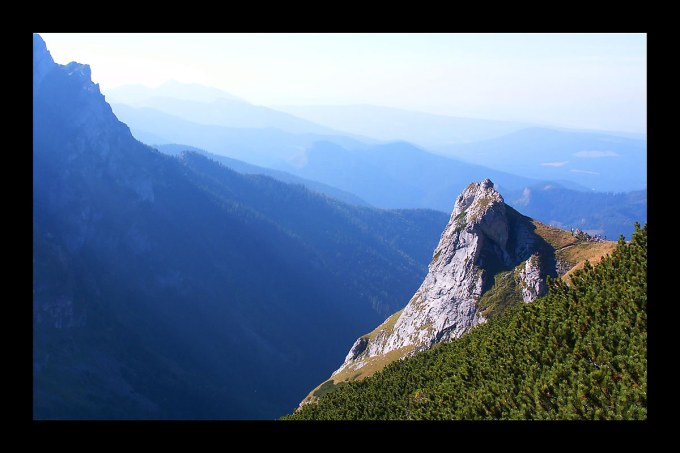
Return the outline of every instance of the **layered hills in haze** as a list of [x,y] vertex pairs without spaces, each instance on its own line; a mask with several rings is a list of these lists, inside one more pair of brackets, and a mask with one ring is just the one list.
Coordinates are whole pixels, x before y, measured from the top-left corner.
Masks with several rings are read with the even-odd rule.
[[[538,183],[521,189],[499,189],[510,204],[519,208],[526,214],[534,218],[540,218],[544,223],[566,229],[579,228],[591,234],[614,239],[621,234],[628,238],[633,230],[631,222],[647,220],[647,190],[618,193],[595,192],[567,189],[555,183]],[[401,171],[407,172],[408,163],[416,164],[406,159],[404,164],[381,166],[380,161],[385,155],[377,156],[370,168],[375,171],[362,171],[362,165],[356,164],[354,173],[344,173],[355,177],[343,182],[338,182],[339,177],[330,176],[331,180],[354,191],[366,194],[378,194],[372,200],[378,207],[398,200],[407,200],[416,205],[429,204],[418,198],[419,190],[409,184],[421,182],[428,183],[425,178],[417,175],[400,183],[393,179],[374,181],[371,176],[394,167],[401,167]],[[286,172],[260,167],[184,145],[160,145],[155,147],[166,154],[175,155],[182,151],[189,150],[202,154],[241,173],[267,175],[284,182],[301,184],[308,188],[345,202],[361,206],[370,205],[365,201],[347,191]],[[457,187],[457,181],[465,177],[459,168],[444,165],[444,169],[450,169],[453,181],[449,181],[440,169],[440,196],[435,208],[443,212],[450,203],[445,194]],[[325,170],[332,172],[334,168],[342,168],[343,163],[352,162],[352,153],[340,152],[347,160],[338,159],[336,166],[327,166]],[[378,192],[375,187],[380,184],[390,189],[389,193]],[[366,165],[371,156],[362,156]],[[393,148],[387,145],[379,148],[388,150]],[[404,143],[406,151],[412,147]],[[437,156],[433,156],[433,162],[437,162]],[[471,169],[464,165],[463,170]]]
[[[267,174],[288,182],[293,175],[340,189],[374,206],[384,208],[428,208],[450,213],[452,195],[463,190],[470,179],[493,178],[499,191],[514,205],[521,205],[528,214],[547,223],[568,228],[579,228],[614,238],[621,234],[630,237],[633,222],[646,220],[646,170],[646,144],[644,140],[622,135],[531,127],[523,124],[422,115],[394,109],[381,110],[367,106],[332,109],[334,117],[347,119],[350,123],[366,116],[398,127],[394,130],[387,129],[373,136],[390,140],[381,144],[360,135],[351,135],[274,110],[255,106],[225,93],[201,86],[167,83],[156,89],[138,87],[133,95],[121,96],[120,91],[111,90],[109,97],[125,102],[112,105],[117,115],[128,124],[137,138],[149,145],[182,144],[288,174]],[[456,131],[479,132],[478,136],[457,140],[450,137],[438,145],[434,141],[419,139],[417,134],[426,130],[441,138]],[[393,140],[400,137],[412,138],[414,144]],[[544,190],[545,186],[560,190]]]
[[647,160],[646,140],[613,135],[608,133],[549,129],[549,128],[534,127],[520,130],[507,135],[473,143],[441,146],[434,149],[448,156],[530,178],[552,181],[569,181],[581,186],[589,191],[622,192],[645,189],[647,180],[646,164]]
[[372,105],[340,105],[336,106],[285,106],[280,109],[296,116],[343,131],[386,141],[402,140],[426,147],[472,142],[501,136],[532,126],[526,123],[477,119],[440,115]]
[[286,132],[295,133],[338,135],[338,131],[289,114],[265,107],[251,104],[244,100],[219,90],[194,84],[185,84],[168,81],[156,88],[151,88],[139,85],[114,88],[106,93],[107,101],[114,104],[123,104],[134,107],[155,109],[195,123],[236,128],[275,128]]
[[33,119],[33,363],[34,417],[39,419],[124,418],[274,418],[283,414],[335,367],[349,341],[400,307],[394,304],[413,292],[426,272],[429,256],[447,216],[428,210],[387,211],[349,205],[269,177],[240,174],[192,151],[169,157],[135,140],[126,125],[118,120],[91,79],[89,66],[76,63],[56,65],[40,36],[34,34]]
[[293,133],[273,127],[230,127],[211,124],[204,124],[187,120],[151,107],[132,107],[122,104],[113,104],[113,109],[117,117],[129,125],[134,136],[141,141],[152,145],[169,144],[186,144],[214,153],[245,161],[252,164],[276,168],[297,157],[305,149],[320,140],[326,140],[353,149],[358,147],[363,148],[365,144],[345,135],[338,135],[311,133]]
[[164,145],[156,145],[155,148],[165,154],[176,156],[185,151],[189,151],[203,155],[235,171],[243,174],[260,175],[270,176],[275,179],[283,182],[302,185],[307,188],[315,192],[322,193],[337,200],[359,206],[369,206],[369,204],[355,195],[351,193],[320,182],[302,178],[282,171],[254,165],[224,156],[208,152],[188,145],[170,144]]
[[537,180],[558,182],[570,188],[611,192],[622,192],[646,188],[646,142],[644,134],[563,129],[517,122],[497,121],[436,115],[398,109],[366,105],[362,106],[314,106],[284,107],[285,111],[336,129],[388,141],[402,140],[448,157]]
[[548,224],[562,228],[580,228],[594,235],[605,236],[609,239],[616,239],[622,234],[630,240],[633,229],[631,221],[645,222],[647,218],[647,189],[620,193],[588,192],[569,190],[552,183],[544,183],[528,187],[521,190],[505,191],[504,196],[507,201],[527,215],[539,219]]

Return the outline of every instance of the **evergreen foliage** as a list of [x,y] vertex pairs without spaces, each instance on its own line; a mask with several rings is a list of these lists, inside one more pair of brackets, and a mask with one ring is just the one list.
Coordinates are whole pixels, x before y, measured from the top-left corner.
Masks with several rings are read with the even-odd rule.
[[338,386],[321,397],[318,402],[307,405],[285,419],[645,419],[647,415],[647,228],[636,224],[632,239],[628,244],[621,238],[615,251],[594,267],[588,263],[573,275],[570,286],[560,280],[551,280],[549,295],[532,303],[516,305],[457,340],[440,344],[429,350],[392,364],[372,377]]

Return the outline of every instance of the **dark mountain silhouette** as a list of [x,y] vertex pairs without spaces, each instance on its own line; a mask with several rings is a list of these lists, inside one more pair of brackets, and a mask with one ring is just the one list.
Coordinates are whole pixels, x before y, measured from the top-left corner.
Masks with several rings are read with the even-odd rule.
[[267,177],[242,175],[193,152],[170,157],[134,140],[128,127],[117,119],[90,77],[90,67],[76,63],[55,65],[42,39],[34,34],[33,129],[33,407],[35,419],[132,419],[276,418],[298,402],[310,388],[330,372],[354,338],[394,310],[418,286],[447,216],[428,210],[388,211],[352,206]]

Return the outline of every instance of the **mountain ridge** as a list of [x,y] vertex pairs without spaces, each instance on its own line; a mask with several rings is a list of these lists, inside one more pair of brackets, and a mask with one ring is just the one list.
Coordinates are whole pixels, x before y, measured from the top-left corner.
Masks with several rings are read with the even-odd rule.
[[151,145],[179,143],[200,148],[212,153],[223,155],[253,164],[275,168],[299,154],[307,146],[319,140],[328,140],[339,143],[350,148],[361,148],[367,145],[348,136],[307,133],[301,134],[287,132],[273,127],[257,128],[241,128],[202,124],[194,121],[190,121],[150,107],[132,107],[122,104],[111,104],[117,116],[128,124],[137,139]]
[[531,127],[512,132],[506,135],[472,143],[442,146],[432,148],[439,154],[496,169],[501,168],[511,173],[534,179],[551,181],[566,180],[571,181],[590,190],[605,192],[624,192],[643,189],[647,183],[646,167],[647,157],[646,140],[627,138],[596,131],[583,132],[542,127]]
[[41,36],[34,34],[33,265],[33,417],[39,419],[272,419],[297,402],[312,384],[333,369],[332,357],[343,353],[342,338],[350,339],[397,308],[392,301],[412,291],[425,271],[427,256],[446,217],[434,211],[388,211],[356,207],[265,176],[242,175],[193,152],[173,158],[135,140],[126,124],[119,121],[93,81],[87,65],[54,63]]
[[[135,137],[148,144],[179,143],[194,146],[215,154],[228,156],[249,163],[289,173],[295,176],[326,184],[357,196],[371,205],[381,208],[427,208],[450,213],[452,194],[461,192],[470,180],[493,179],[500,192],[514,205],[521,207],[537,219],[563,228],[579,228],[615,238],[622,233],[629,237],[632,223],[646,221],[646,202],[638,203],[626,196],[613,196],[602,193],[581,192],[560,190],[539,190],[538,187],[557,187],[561,185],[520,176],[436,154],[408,143],[396,142],[375,145],[359,142],[348,137],[316,135],[296,135],[273,129],[243,129],[204,125],[187,121],[151,108],[133,108],[122,105],[113,105],[114,112],[129,124]],[[552,181],[564,179],[559,167],[541,167],[549,170]],[[578,158],[583,161],[594,161],[598,158]],[[568,185],[583,191],[585,186]],[[598,160],[618,159],[604,156]],[[532,192],[536,197],[524,196]],[[589,179],[596,175],[584,174]]]
[[279,109],[338,130],[386,141],[405,140],[424,147],[452,143],[461,143],[495,137],[530,125],[530,123],[472,118],[422,112],[397,108],[372,105],[330,105],[326,106],[283,106]]
[[330,197],[340,201],[358,206],[371,206],[365,201],[351,193],[319,182],[306,179],[281,171],[249,164],[243,161],[212,153],[201,149],[186,145],[178,144],[154,145],[154,147],[165,154],[175,156],[184,151],[189,151],[201,154],[238,172],[244,174],[258,174],[268,176],[283,182],[302,185],[315,192],[324,194]]

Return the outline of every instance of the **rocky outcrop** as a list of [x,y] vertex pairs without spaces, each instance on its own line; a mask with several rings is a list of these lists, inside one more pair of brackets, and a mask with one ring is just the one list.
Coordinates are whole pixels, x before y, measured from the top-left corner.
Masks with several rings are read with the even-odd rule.
[[[128,144],[134,140],[127,126],[118,120],[102,94],[99,85],[91,81],[91,70],[89,65],[73,62],[63,65],[55,63],[42,38],[38,34],[33,34],[33,78],[34,138],[40,138],[58,122],[62,129],[50,139],[57,140],[78,135],[78,139],[71,142],[72,158],[76,156],[78,151],[91,153],[95,150],[106,157],[111,150],[111,145]],[[60,118],[54,118],[57,111]]]
[[55,66],[55,64],[50,53],[47,49],[45,42],[39,35],[35,34],[33,36],[33,86],[34,92],[44,78]]
[[342,365],[332,376],[344,377],[378,361],[388,362],[431,347],[439,342],[459,337],[471,328],[487,320],[477,304],[481,296],[494,287],[496,274],[510,271],[512,283],[505,297],[512,297],[529,303],[547,292],[545,278],[547,274],[555,274],[553,250],[534,232],[535,228],[529,218],[523,216],[507,205],[490,180],[486,179],[480,183],[471,183],[458,197],[449,221],[434,252],[427,276],[403,311],[392,316],[374,331],[360,338],[355,342]]
[[525,261],[525,264],[519,272],[519,278],[521,286],[521,291],[523,302],[531,302],[540,297],[546,294],[548,290],[546,281],[540,266],[540,255],[533,255]]
[[[73,62],[63,65],[55,63],[43,40],[38,34],[33,34],[33,108],[34,172],[47,171],[62,180],[61,184],[73,175],[71,167],[83,170],[78,176],[83,190],[92,191],[102,186],[102,180],[119,182],[137,196],[137,201],[152,203],[155,199],[155,192],[148,169],[141,165],[127,165],[144,158],[139,155],[152,150],[134,139],[128,127],[117,119],[101,92],[99,85],[92,82],[90,65]],[[101,216],[97,209],[83,206],[79,216],[64,220],[72,223],[72,233],[68,238],[69,249],[75,250],[81,247],[86,237],[97,233],[92,222]],[[79,197],[71,196],[70,191],[58,191],[49,197],[49,205],[42,208],[60,212],[81,202]],[[48,166],[58,170],[45,170]],[[35,184],[44,184],[39,179]],[[60,170],[69,167],[68,171]]]

